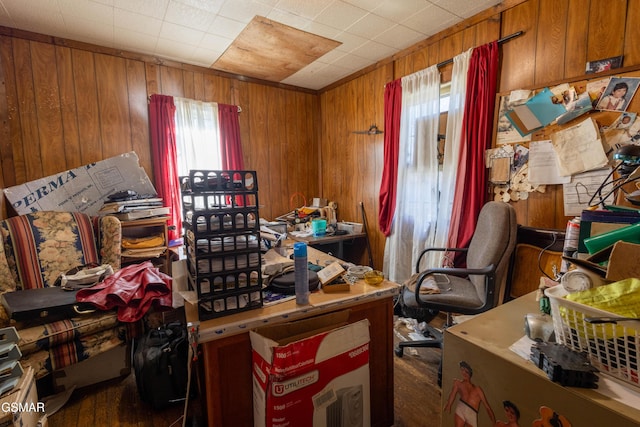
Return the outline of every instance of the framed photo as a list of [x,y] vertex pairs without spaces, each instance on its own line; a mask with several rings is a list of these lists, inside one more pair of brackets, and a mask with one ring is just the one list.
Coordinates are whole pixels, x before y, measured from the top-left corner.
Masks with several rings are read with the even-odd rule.
[[612,77],[605,90],[599,99],[595,109],[601,110],[618,111],[626,111],[626,109],[634,95],[640,83],[640,78],[628,77]]
[[617,56],[604,59],[594,61],[590,61],[586,63],[586,74],[597,73],[605,71],[622,67],[623,56]]

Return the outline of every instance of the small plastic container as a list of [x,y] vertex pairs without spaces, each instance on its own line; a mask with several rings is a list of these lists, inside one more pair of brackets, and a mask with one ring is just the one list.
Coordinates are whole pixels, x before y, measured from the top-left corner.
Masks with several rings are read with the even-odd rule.
[[320,237],[326,235],[326,231],[327,223],[326,219],[313,219],[311,224],[314,237]]

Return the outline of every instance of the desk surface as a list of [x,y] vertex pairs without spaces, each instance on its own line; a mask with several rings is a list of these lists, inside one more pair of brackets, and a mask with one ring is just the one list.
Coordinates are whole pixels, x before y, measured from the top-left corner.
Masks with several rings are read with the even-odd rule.
[[[599,405],[608,410],[635,420],[640,420],[640,410],[635,403],[631,403],[631,398],[635,402],[640,393],[640,388],[620,382],[601,373],[599,390],[574,387],[563,387],[550,381],[542,370],[510,349],[512,345],[522,338],[524,334],[524,318],[527,313],[538,313],[539,305],[535,297],[535,292],[528,294],[447,329],[445,333],[445,364],[449,366],[449,371],[444,373],[447,378],[450,371],[457,375],[457,365],[451,366],[456,360],[452,361],[447,352],[452,336],[461,341],[473,344],[476,349],[483,349],[504,362],[508,362],[519,369],[519,373],[526,372],[548,383],[545,393],[551,395],[552,390],[564,395],[566,401],[569,395],[577,399],[582,399],[585,405]],[[504,378],[508,376],[505,366],[501,364],[497,364],[501,369],[492,382],[497,383],[496,378]],[[522,375],[514,375],[519,388],[526,388]],[[608,386],[615,387],[617,397],[605,395]],[[464,354],[472,354],[467,349]],[[443,416],[443,425],[447,423]],[[447,393],[447,389],[443,389],[443,393]],[[630,393],[627,397],[623,397],[626,393]]]
[[[199,331],[199,342],[205,342],[246,332],[251,329],[268,324],[275,324],[323,313],[338,308],[345,308],[375,299],[386,298],[398,294],[400,285],[386,280],[376,286],[367,285],[363,280],[359,280],[350,287],[350,292],[325,293],[321,290],[311,292],[309,300],[311,304],[304,306],[298,306],[294,299],[256,309],[241,312],[200,322]],[[181,292],[185,298],[185,310],[188,322],[193,322],[197,320],[197,304],[193,304],[194,292]],[[328,260],[335,260],[337,259],[325,253],[309,247],[308,252],[309,259],[319,260],[322,264]]]
[[360,233],[350,233],[342,235],[328,235],[317,237],[312,235],[306,236],[295,236],[290,234],[289,237],[293,240],[297,241],[304,242],[310,245],[315,245],[328,244],[346,241],[355,239],[366,238],[366,233],[362,232]]

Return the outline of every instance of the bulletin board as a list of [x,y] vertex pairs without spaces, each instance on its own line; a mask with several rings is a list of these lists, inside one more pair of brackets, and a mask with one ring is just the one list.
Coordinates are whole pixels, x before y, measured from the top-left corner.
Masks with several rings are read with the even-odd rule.
[[[589,74],[587,79],[568,82],[561,82],[544,87],[533,89],[528,88],[498,94],[496,98],[496,123],[492,149],[486,151],[485,162],[489,172],[490,191],[493,199],[508,202],[516,202],[527,199],[532,192],[546,192],[549,185],[562,185],[565,216],[576,216],[590,205],[601,201],[611,204],[620,204],[620,197],[614,201],[612,194],[606,201],[601,197],[607,194],[606,188],[598,190],[616,163],[612,155],[621,147],[628,145],[640,145],[640,71],[635,67]],[[630,193],[636,189],[635,183],[630,183],[623,188]]]

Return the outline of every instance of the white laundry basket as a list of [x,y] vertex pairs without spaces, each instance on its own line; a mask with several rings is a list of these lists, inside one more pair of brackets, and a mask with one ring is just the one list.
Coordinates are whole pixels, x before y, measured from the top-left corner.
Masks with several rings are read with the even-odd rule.
[[554,328],[557,341],[574,350],[587,353],[593,366],[602,372],[636,386],[640,387],[638,372],[638,352],[640,348],[640,321],[621,321],[615,324],[611,323],[596,324],[585,321],[584,317],[620,317],[619,315],[565,299],[567,292],[562,286],[555,286],[545,290],[545,294],[549,297]]

